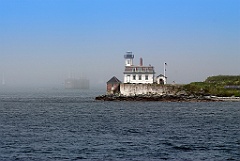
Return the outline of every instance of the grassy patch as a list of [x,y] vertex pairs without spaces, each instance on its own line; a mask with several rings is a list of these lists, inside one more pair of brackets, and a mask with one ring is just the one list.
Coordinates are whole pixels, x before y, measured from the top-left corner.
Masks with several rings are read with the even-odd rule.
[[238,88],[224,88],[227,86],[232,86],[236,87],[240,86],[240,76],[212,76],[214,77],[209,77],[203,82],[193,82],[184,86],[183,88],[190,94],[203,95],[212,95],[225,97],[229,97],[234,96],[239,97],[240,95],[240,89]]

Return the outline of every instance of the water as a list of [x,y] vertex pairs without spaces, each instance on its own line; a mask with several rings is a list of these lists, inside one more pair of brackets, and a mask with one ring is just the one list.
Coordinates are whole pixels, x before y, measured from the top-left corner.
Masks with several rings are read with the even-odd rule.
[[240,160],[240,102],[186,103],[139,102],[109,102],[95,101],[94,97],[105,92],[103,91],[81,91],[47,90],[39,89],[31,91],[22,91],[0,92],[0,160],[106,160],[215,160]]

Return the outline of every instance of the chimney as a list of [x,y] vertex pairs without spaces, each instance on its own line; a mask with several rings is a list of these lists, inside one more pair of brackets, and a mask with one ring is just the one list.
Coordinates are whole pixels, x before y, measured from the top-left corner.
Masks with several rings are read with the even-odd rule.
[[143,66],[143,60],[144,59],[140,58],[140,66]]

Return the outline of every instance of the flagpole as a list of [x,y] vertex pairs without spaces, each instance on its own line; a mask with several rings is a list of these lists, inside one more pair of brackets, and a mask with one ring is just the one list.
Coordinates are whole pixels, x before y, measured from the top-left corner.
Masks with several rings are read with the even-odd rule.
[[166,69],[167,64],[168,63],[164,62],[164,74],[165,84],[167,84]]
[[166,74],[165,63],[164,61],[164,63],[164,78]]

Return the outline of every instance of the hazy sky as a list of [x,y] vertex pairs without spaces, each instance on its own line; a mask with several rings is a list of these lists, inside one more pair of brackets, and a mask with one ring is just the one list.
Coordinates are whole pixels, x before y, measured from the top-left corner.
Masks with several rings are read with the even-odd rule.
[[203,81],[207,76],[223,74],[240,75],[240,0],[234,0],[0,0],[0,68],[1,78],[4,73],[5,81],[8,86],[25,85],[62,85],[65,78],[71,75],[77,77],[85,77],[89,78],[92,86],[103,86],[114,75],[121,80],[123,80],[124,61],[123,57],[126,51],[132,51],[135,56],[134,64],[139,64],[139,57],[143,58],[144,65],[153,65],[157,75],[163,73],[163,63],[168,62],[167,70],[168,82],[187,83],[194,81]]

